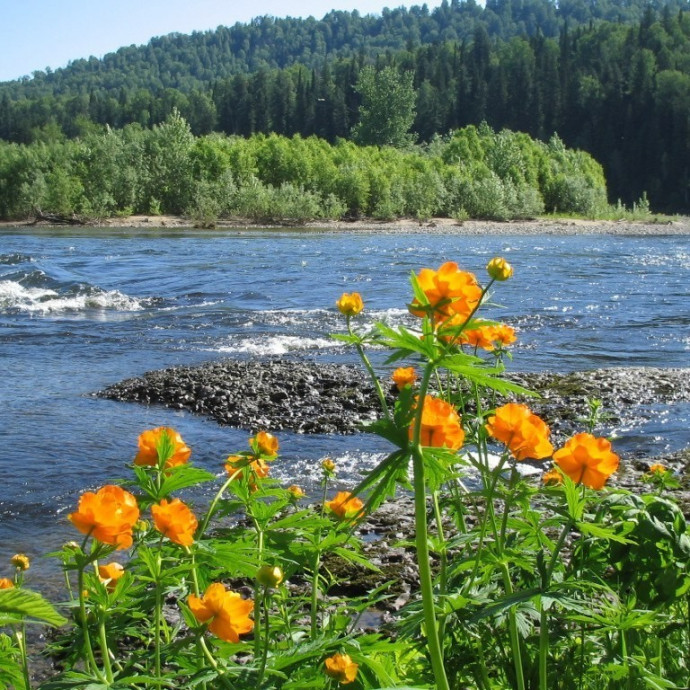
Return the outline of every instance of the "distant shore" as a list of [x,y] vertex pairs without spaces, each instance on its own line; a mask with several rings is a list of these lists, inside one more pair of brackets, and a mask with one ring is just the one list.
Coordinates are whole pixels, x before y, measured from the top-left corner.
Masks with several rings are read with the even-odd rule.
[[[428,221],[420,221],[413,219],[398,219],[391,221],[379,221],[372,219],[348,221],[316,221],[303,224],[258,224],[239,219],[218,220],[212,229],[248,229],[265,228],[306,230],[323,229],[333,231],[352,231],[378,233],[400,233],[405,232],[442,233],[464,235],[528,235],[532,234],[565,235],[590,235],[602,234],[630,236],[641,235],[690,235],[690,217],[679,217],[668,221],[654,222],[650,221],[559,219],[545,218],[508,221],[473,220],[459,221],[449,218],[435,218]],[[165,215],[133,215],[125,217],[118,217],[81,225],[53,224],[42,221],[37,223],[29,221],[0,222],[0,228],[17,227],[43,227],[152,228],[188,229],[204,233],[204,229],[196,227],[193,220],[179,216]]]

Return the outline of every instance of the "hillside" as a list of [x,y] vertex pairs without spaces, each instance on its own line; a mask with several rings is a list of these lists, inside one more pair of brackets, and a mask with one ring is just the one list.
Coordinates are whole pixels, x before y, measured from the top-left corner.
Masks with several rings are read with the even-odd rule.
[[646,194],[654,210],[687,213],[690,208],[690,18],[688,0],[612,1],[490,0],[484,9],[473,1],[452,1],[430,11],[426,6],[384,11],[381,16],[361,16],[357,13],[331,12],[319,21],[262,17],[251,22],[188,36],[172,35],[152,40],[147,46],[123,48],[101,60],[79,60],[64,69],[0,85],[0,139],[21,144],[58,141],[137,124],[147,129],[163,122],[176,110],[184,117],[197,137],[215,132],[246,137],[259,133],[321,137],[330,143],[349,138],[359,123],[361,98],[357,85],[365,65],[411,75],[416,98],[411,137],[424,145],[459,128],[486,122],[496,131],[507,127],[547,142],[555,132],[567,146],[589,151],[605,168],[610,202],[632,203]]
[[555,37],[566,22],[572,27],[600,20],[628,23],[641,21],[647,7],[659,13],[666,5],[673,11],[690,6],[686,0],[605,0],[587,3],[582,0],[489,0],[484,8],[472,0],[445,0],[440,6],[430,11],[426,5],[384,10],[380,16],[370,15],[362,16],[357,12],[332,11],[319,20],[312,17],[306,19],[258,17],[251,22],[188,35],[175,34],[154,38],[146,45],[123,47],[99,60],[95,58],[74,60],[68,67],[46,72],[36,71],[33,77],[0,84],[0,95],[7,94],[10,99],[42,97],[48,95],[77,95],[100,90],[137,89],[159,90],[169,88],[185,91],[201,88],[216,80],[235,75],[299,64],[311,68],[320,68],[326,59],[356,55],[371,57],[387,51],[398,51],[441,42],[469,39],[482,26],[492,38],[507,39],[518,35]]

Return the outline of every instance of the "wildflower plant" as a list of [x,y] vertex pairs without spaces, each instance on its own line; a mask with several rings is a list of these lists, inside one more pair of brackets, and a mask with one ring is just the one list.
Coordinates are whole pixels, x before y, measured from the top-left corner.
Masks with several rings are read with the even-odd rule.
[[[526,404],[536,396],[502,376],[516,335],[511,327],[486,317],[492,290],[515,275],[512,267],[500,256],[489,261],[485,284],[453,262],[412,274],[409,311],[417,320],[412,328],[377,323],[373,329],[356,328],[366,303],[358,293],[345,293],[335,304],[345,320],[344,332],[333,336],[356,349],[374,384],[382,412],[365,428],[387,440],[391,451],[352,489],[336,491],[337,464],[327,457],[320,462],[318,492],[311,496],[295,484],[284,488],[272,476],[272,464],[281,462],[279,438],[261,428],[212,472],[193,466],[192,451],[175,429],[160,427],[142,432],[125,481],[83,493],[69,518],[80,538],[55,554],[63,565],[71,625],[47,602],[24,586],[29,557],[17,553],[0,583],[0,621],[14,636],[0,635],[0,685],[31,688],[24,626],[34,620],[61,627],[48,648],[64,669],[41,686],[46,690],[66,688],[226,688],[247,689],[366,688],[591,689],[688,687],[690,673],[690,534],[683,511],[666,495],[675,480],[667,468],[652,466],[646,478],[655,491],[635,494],[609,486],[620,461],[608,439],[596,435],[602,409],[593,401],[582,431],[561,443],[551,437],[549,425]],[[412,495],[415,528],[404,543],[415,555],[420,586],[390,625],[374,633],[357,628],[361,615],[387,599],[387,581],[360,597],[336,594],[336,562],[382,574],[362,551],[356,526],[401,489]],[[383,379],[393,380],[388,394],[366,352],[372,346],[389,351]],[[185,497],[185,490],[216,484],[209,500]],[[522,473],[527,463],[543,468],[539,480]]]

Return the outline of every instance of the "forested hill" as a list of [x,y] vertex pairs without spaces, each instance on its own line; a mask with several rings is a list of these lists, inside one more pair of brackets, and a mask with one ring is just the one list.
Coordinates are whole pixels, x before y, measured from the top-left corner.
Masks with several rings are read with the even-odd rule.
[[[411,80],[414,105],[409,139],[424,144],[464,126],[488,123],[495,131],[507,127],[547,142],[555,132],[567,146],[589,152],[604,166],[611,203],[619,199],[629,205],[646,193],[654,210],[689,213],[690,202],[690,0],[559,0],[488,0],[484,9],[472,0],[452,1],[430,11],[425,6],[384,12],[380,17],[332,11],[322,21],[261,18],[250,23],[189,36],[173,35],[151,41],[147,47],[122,49],[102,60],[77,61],[67,68],[22,81],[0,84],[0,139],[20,144],[60,141],[135,124],[150,129],[178,111],[198,136],[215,132],[246,137],[259,133],[317,136],[329,142],[351,138],[359,125],[362,101],[359,83],[364,69],[374,65],[377,73],[389,68]],[[0,160],[0,189],[4,172]]]
[[327,58],[351,56],[372,57],[384,51],[396,51],[444,41],[460,41],[471,37],[480,26],[492,37],[506,39],[518,35],[556,37],[566,22],[572,27],[603,20],[619,23],[639,22],[648,8],[660,13],[665,6],[672,12],[690,6],[687,0],[488,0],[484,8],[472,0],[444,0],[440,6],[430,11],[426,5],[382,11],[381,15],[362,16],[357,12],[332,11],[320,20],[311,17],[306,19],[259,17],[251,22],[188,35],[175,34],[154,38],[146,45],[124,47],[102,58],[77,59],[65,68],[35,72],[33,77],[0,84],[0,93],[15,99],[24,97],[33,99],[48,95],[75,95],[106,89],[145,89],[154,91],[169,88],[185,91],[202,88],[212,81],[238,74],[299,64],[319,69]]

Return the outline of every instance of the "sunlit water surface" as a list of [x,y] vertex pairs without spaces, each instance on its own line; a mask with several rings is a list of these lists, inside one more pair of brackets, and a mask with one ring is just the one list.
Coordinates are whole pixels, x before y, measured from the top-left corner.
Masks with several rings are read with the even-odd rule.
[[[190,232],[158,230],[50,230],[0,229],[0,439],[3,469],[0,491],[0,567],[17,550],[37,556],[77,535],[66,519],[82,492],[126,474],[140,430],[164,424],[176,427],[194,451],[194,462],[221,475],[223,459],[232,451],[246,447],[248,431],[225,428],[192,414],[94,398],[89,394],[117,381],[154,369],[216,359],[300,355],[320,361],[352,362],[353,355],[328,336],[343,327],[333,302],[344,291],[359,291],[367,302],[362,327],[380,319],[394,324],[413,324],[404,306],[410,300],[409,273],[453,259],[484,279],[484,266],[493,255],[506,256],[516,269],[514,279],[498,287],[491,315],[514,326],[520,334],[512,369],[565,371],[617,366],[688,367],[690,344],[688,297],[690,281],[690,250],[685,237],[548,236],[467,237],[444,234],[384,234],[306,231],[250,231]],[[375,464],[387,446],[371,436],[304,436],[281,432],[281,459],[273,467],[275,477],[313,487],[318,460],[328,455],[337,461],[344,485]],[[618,451],[655,454],[689,445],[689,405],[657,409],[652,421],[633,422],[616,430]]]

